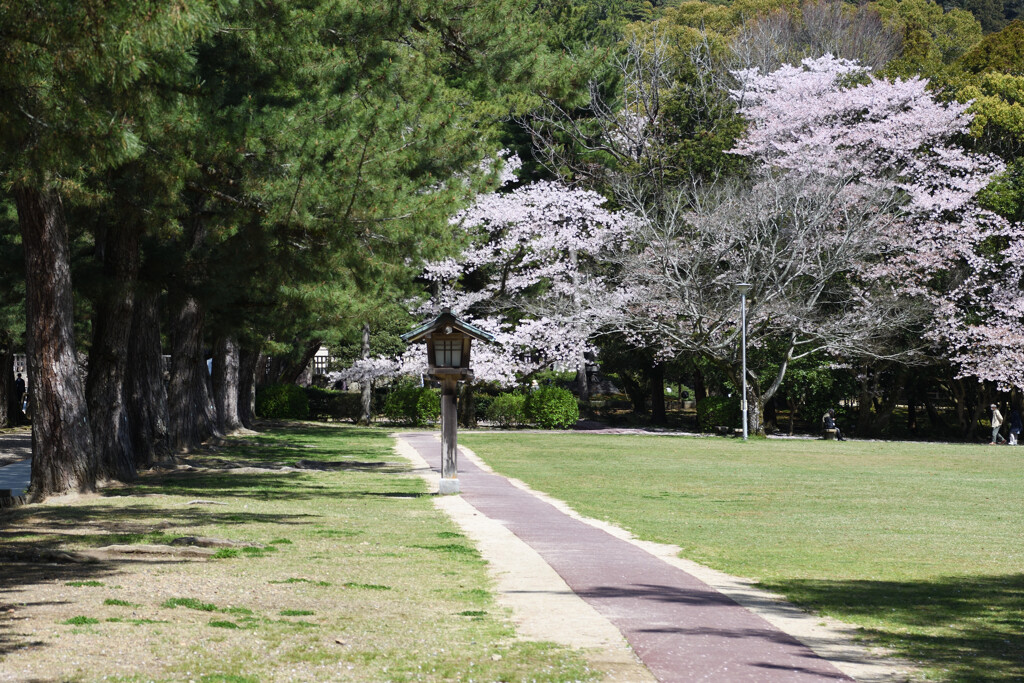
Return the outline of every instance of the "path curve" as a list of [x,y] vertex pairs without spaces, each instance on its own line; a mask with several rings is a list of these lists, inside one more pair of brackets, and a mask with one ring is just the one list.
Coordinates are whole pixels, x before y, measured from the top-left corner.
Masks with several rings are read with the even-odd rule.
[[[439,498],[441,507],[454,507],[446,498],[460,499],[482,516],[499,523],[537,552],[571,590],[619,630],[658,681],[792,681],[796,682],[847,681],[906,681],[906,673],[821,627],[800,640],[737,602],[736,598],[770,616],[772,622],[796,628],[794,622],[820,621],[743,582],[675,557],[662,546],[636,541],[626,531],[576,515],[564,505],[490,471],[472,452],[460,446],[459,476],[462,495]],[[399,433],[400,450],[410,449],[427,462],[439,461],[439,443],[432,433]],[[694,575],[700,573],[727,588],[733,581],[732,597]],[[808,641],[834,658],[831,662],[810,649]],[[435,491],[439,472],[432,466]]]

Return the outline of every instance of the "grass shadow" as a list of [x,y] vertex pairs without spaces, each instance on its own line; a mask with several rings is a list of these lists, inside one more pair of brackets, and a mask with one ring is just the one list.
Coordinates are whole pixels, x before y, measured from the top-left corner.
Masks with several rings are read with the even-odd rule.
[[927,581],[840,581],[798,580],[766,582],[764,588],[782,593],[795,602],[839,618],[871,624],[880,613],[896,624],[895,629],[866,625],[862,630],[866,636],[896,651],[899,655],[941,671],[943,678],[955,681],[1024,681],[1024,573],[1000,576],[959,576]]

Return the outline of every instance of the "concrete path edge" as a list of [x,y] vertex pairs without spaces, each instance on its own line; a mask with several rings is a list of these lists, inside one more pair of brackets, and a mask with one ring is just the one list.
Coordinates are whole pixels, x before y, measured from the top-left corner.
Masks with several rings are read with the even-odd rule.
[[[615,647],[625,648],[636,659],[618,629],[575,594],[535,551],[499,523],[487,518],[459,496],[437,497],[436,505],[450,515],[480,547],[481,552],[494,568],[501,603],[512,610],[514,622],[525,637],[554,641],[573,647],[605,648],[616,642],[608,655],[616,660]],[[568,516],[615,536],[692,575],[803,643],[851,678],[868,683],[898,683],[914,677],[915,667],[881,648],[870,648],[856,642],[857,627],[824,616],[811,614],[789,603],[781,596],[756,587],[752,580],[732,576],[679,557],[681,549],[677,546],[640,540],[622,528],[579,514],[564,502],[532,489],[522,481],[506,477],[512,485],[552,505]],[[429,482],[432,493],[438,490],[438,476],[414,449],[396,434],[396,452],[413,462],[416,472]],[[542,569],[530,569],[538,582],[533,589],[520,587],[510,575],[521,572],[527,555],[532,555],[530,564],[541,563],[552,576],[541,577]],[[491,557],[488,553],[495,550],[489,540],[504,535],[510,536],[519,545],[504,562],[501,556]],[[646,667],[637,662],[646,678],[636,671],[621,677],[626,671],[612,671],[610,680],[649,681],[654,679]],[[578,624],[589,623],[603,620],[605,627],[592,627],[601,634],[592,640],[582,633],[577,637]],[[459,445],[459,453],[487,472],[495,471],[467,447]],[[573,611],[574,616],[554,617],[551,609],[552,594],[559,595],[560,608]],[[534,600],[524,600],[532,591]],[[560,585],[557,590],[545,587]]]
[[[446,495],[435,497],[434,505],[447,514],[473,541],[485,559],[496,587],[496,597],[499,605],[509,610],[518,635],[531,640],[554,642],[571,648],[587,650],[587,659],[608,672],[608,680],[642,683],[657,680],[637,657],[618,629],[575,593],[535,550],[517,537],[501,523],[485,516],[460,496]],[[439,491],[439,476],[407,442],[396,436],[395,452],[413,463],[413,472],[427,481],[431,494]]]

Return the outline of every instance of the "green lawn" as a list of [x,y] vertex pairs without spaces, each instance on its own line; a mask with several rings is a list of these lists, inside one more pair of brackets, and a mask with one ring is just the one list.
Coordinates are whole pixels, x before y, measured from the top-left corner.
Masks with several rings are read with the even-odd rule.
[[928,677],[943,680],[1024,681],[1024,448],[940,444],[761,440],[577,434],[518,433],[463,433],[459,439],[499,471],[565,501],[583,514],[621,525],[643,539],[678,544],[685,557],[730,573],[758,579],[765,588],[783,593],[793,601],[863,627],[865,636],[920,664]]
[[[582,653],[551,644],[517,641],[505,611],[494,602],[486,564],[473,545],[434,503],[425,483],[392,451],[393,441],[384,431],[309,424],[246,437],[211,453],[188,456],[200,469],[148,473],[132,485],[105,489],[101,495],[0,511],[0,596],[9,596],[0,613],[0,671],[19,671],[19,680],[256,681],[573,681],[598,679]],[[116,558],[94,564],[5,563],[4,554],[24,559],[40,551],[85,550],[113,544],[166,544],[184,536],[222,538],[264,546],[223,548],[207,561]],[[303,468],[291,471],[267,471],[284,463]],[[245,465],[247,470],[215,471],[226,465]]]

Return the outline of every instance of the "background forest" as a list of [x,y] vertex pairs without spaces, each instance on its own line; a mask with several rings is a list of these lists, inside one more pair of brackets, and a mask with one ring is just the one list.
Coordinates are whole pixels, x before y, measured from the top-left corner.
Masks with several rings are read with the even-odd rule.
[[699,403],[734,406],[740,381],[737,283],[750,282],[748,400],[754,432],[777,430],[782,412],[815,420],[822,407],[843,401],[858,436],[904,433],[973,440],[991,402],[1014,403],[1024,382],[1024,230],[1024,32],[1019,3],[888,0],[859,4],[741,0],[732,3],[478,0],[252,2],[248,1],[84,2],[5,2],[0,12],[0,425],[16,422],[13,355],[26,352],[33,433],[35,495],[92,489],[99,478],[129,479],[156,459],[253,424],[256,385],[295,384],[323,345],[347,368],[341,377],[368,385],[420,371],[396,336],[444,306],[494,333],[501,344],[474,352],[478,376],[465,401],[568,371],[585,408],[603,376],[627,393],[637,420],[666,423],[666,386],[687,386]]

